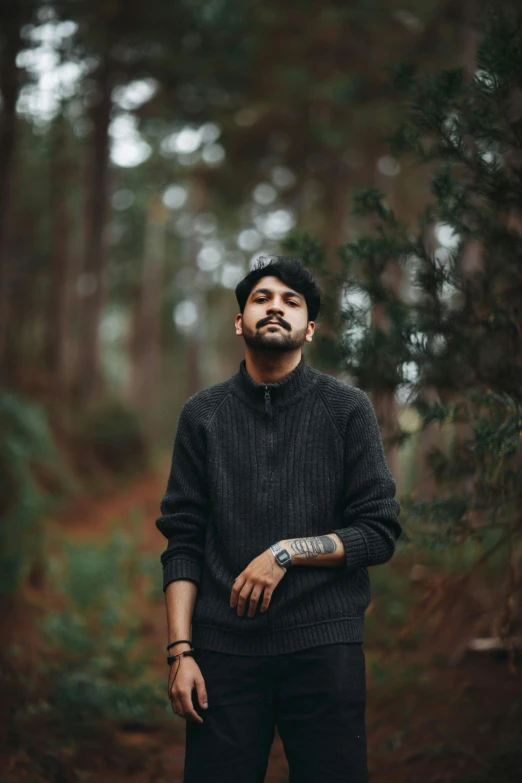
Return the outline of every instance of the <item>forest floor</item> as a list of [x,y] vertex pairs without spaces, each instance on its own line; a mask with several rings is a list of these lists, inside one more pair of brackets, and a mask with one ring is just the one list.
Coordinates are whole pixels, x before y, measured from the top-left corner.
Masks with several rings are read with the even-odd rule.
[[[505,658],[486,655],[465,658],[455,665],[447,665],[448,656],[458,645],[458,630],[448,625],[438,640],[425,635],[409,648],[395,644],[393,638],[379,638],[374,629],[364,646],[367,663],[367,725],[370,778],[372,783],[483,783],[515,783],[522,781],[522,670],[519,659],[517,673],[510,672]],[[63,780],[91,780],[97,783],[141,783],[152,781],[182,782],[185,720],[166,712],[164,719],[151,725],[123,724],[110,734],[106,747],[84,737],[81,750],[74,750],[75,775],[62,775]],[[164,539],[153,525],[165,487],[165,470],[158,475],[144,477],[125,489],[119,489],[109,496],[76,498],[48,523],[55,534],[76,545],[103,539],[122,526],[132,513],[139,509],[143,524],[139,545],[144,556],[157,559],[160,580],[159,554],[164,547]],[[164,603],[160,594],[154,602],[146,601],[136,592],[136,610],[142,613],[142,642],[153,651],[151,677],[166,685],[167,669],[165,662],[166,624]],[[281,741],[276,730],[266,777],[267,783],[281,783],[288,780],[288,768]],[[24,775],[14,775],[22,752],[19,746],[15,758],[5,760],[16,780],[25,781]],[[19,632],[27,640],[29,624],[18,620]],[[40,782],[43,778],[39,776],[26,779]],[[62,754],[74,752],[63,747]]]

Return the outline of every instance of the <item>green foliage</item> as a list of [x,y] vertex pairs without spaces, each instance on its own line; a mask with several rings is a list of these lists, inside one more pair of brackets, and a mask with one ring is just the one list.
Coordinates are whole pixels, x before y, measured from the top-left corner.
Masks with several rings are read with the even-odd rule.
[[[391,650],[397,647],[397,632],[406,622],[417,599],[409,581],[406,569],[399,571],[393,568],[391,562],[371,570],[371,590],[372,594],[371,609],[366,615],[365,626],[365,634],[367,643],[371,649],[382,649]],[[414,638],[413,643],[419,640]]]
[[5,648],[1,666],[2,717],[9,717],[8,753],[13,754],[12,771],[6,780],[72,780],[84,775],[97,777],[100,759],[109,752],[113,775],[120,765],[127,770],[134,754],[132,747],[119,739],[123,731],[153,731],[162,726],[170,711],[165,691],[166,679],[156,677],[153,656],[158,654],[157,646],[150,643],[150,599],[152,583],[157,583],[157,573],[152,573],[150,557],[142,558],[139,535],[143,530],[143,518],[133,514],[126,522],[125,534],[118,526],[111,537],[103,541],[73,542],[57,534],[46,537],[47,588],[39,607],[37,654],[29,648],[24,634],[23,643]]
[[72,486],[73,481],[55,445],[45,410],[38,404],[19,394],[5,391],[0,393],[0,429],[2,436],[0,443],[0,514],[1,518],[0,535],[0,594],[14,593],[20,586],[37,554],[41,551],[42,537],[40,522],[42,516],[56,507]]
[[[445,489],[437,499],[427,502],[418,499],[406,508],[411,531],[415,530],[416,542],[431,549],[449,541],[456,543],[466,538],[496,547],[500,536],[518,535],[517,521],[520,487],[520,432],[522,417],[522,404],[509,394],[477,389],[463,402],[445,406],[440,400],[427,404],[420,399],[416,406],[426,425],[434,421],[453,423],[466,422],[470,428],[470,437],[465,440],[454,441],[448,456],[434,448],[429,456],[432,469]],[[470,498],[468,485],[462,486],[463,478],[473,482],[473,493]],[[483,518],[481,524],[477,524],[477,513]]]
[[372,681],[378,686],[387,686],[386,693],[387,697],[391,696],[393,691],[399,693],[411,692],[418,689],[424,689],[428,687],[430,682],[429,678],[426,674],[426,665],[414,662],[401,665],[396,662],[392,667],[388,662],[384,663],[372,655],[368,653],[368,667]]
[[76,438],[81,449],[85,451],[99,464],[113,473],[122,476],[135,474],[146,470],[149,457],[146,440],[141,420],[137,411],[132,410],[119,400],[108,400],[95,408],[80,414],[76,427]]
[[144,570],[141,566],[141,556],[133,540],[118,531],[104,544],[65,544],[61,552],[50,559],[49,578],[60,596],[63,608],[44,617],[41,626],[50,654],[41,672],[50,686],[45,703],[59,721],[74,733],[101,720],[135,722],[152,720],[165,700],[158,683],[151,683],[149,677],[150,654],[146,646],[141,646],[143,617],[135,603],[137,578],[142,585]]
[[318,269],[322,269],[322,263],[324,260],[324,250],[323,243],[319,240],[312,237],[306,232],[300,233],[296,233],[281,242],[281,246],[284,251],[299,257],[303,264],[312,271]]
[[146,578],[146,586],[144,592],[145,597],[152,603],[160,603],[164,602],[164,593],[162,584],[162,580],[158,579],[158,559],[156,554],[147,556],[142,554],[139,565],[140,571]]
[[103,674],[97,676],[94,672],[90,671],[62,671],[58,673],[49,702],[51,708],[67,726],[69,731],[82,728],[87,724],[94,724],[100,721],[114,721],[138,724],[149,720],[154,709],[164,705],[166,696],[149,682],[115,682]]
[[[362,290],[368,301],[357,321],[352,310],[345,312],[345,327],[361,328],[361,317],[377,304],[385,307],[386,338],[369,335],[378,329],[367,325],[359,346],[348,356],[349,367],[357,381],[368,388],[375,388],[378,378],[387,390],[408,380],[400,375],[413,361],[418,368],[418,381],[412,388],[412,397],[429,384],[453,391],[478,385],[516,395],[522,386],[522,370],[516,358],[519,350],[518,316],[520,305],[518,288],[507,283],[519,279],[518,259],[522,245],[521,232],[507,227],[510,211],[520,205],[520,170],[514,163],[518,147],[518,117],[506,107],[507,98],[517,89],[520,63],[520,28],[495,14],[495,23],[487,32],[477,54],[478,75],[466,80],[461,69],[441,71],[422,78],[413,76],[410,69],[400,83],[409,90],[409,105],[399,147],[422,160],[438,163],[431,182],[434,200],[420,217],[420,230],[417,238],[397,219],[376,189],[367,189],[354,198],[354,214],[376,218],[375,233],[341,247],[341,257],[350,276],[346,290]],[[407,301],[382,276],[391,260],[399,261],[412,288]],[[429,247],[435,222],[452,229],[456,245],[448,251],[434,253]],[[478,242],[482,248],[476,270],[469,272],[466,262],[472,250],[470,241]],[[395,363],[397,372],[377,372],[378,365]]]

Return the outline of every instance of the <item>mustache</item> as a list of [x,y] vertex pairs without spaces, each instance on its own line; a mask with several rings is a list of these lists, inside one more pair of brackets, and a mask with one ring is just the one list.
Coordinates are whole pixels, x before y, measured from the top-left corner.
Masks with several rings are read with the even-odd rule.
[[287,323],[276,318],[270,318],[263,321],[258,324],[258,328],[260,328],[265,325],[269,323],[274,321],[283,327],[283,328],[287,329],[290,327]]

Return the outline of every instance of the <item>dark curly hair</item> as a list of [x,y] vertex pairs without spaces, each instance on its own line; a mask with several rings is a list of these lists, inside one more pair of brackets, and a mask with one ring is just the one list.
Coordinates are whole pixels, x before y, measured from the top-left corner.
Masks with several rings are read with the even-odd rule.
[[315,321],[319,312],[322,292],[315,277],[306,269],[302,266],[301,262],[297,259],[280,256],[274,256],[266,257],[262,256],[257,259],[253,268],[238,284],[235,289],[235,293],[239,306],[241,314],[243,314],[248,297],[258,280],[266,276],[273,276],[277,277],[294,290],[304,296],[307,305],[308,321]]

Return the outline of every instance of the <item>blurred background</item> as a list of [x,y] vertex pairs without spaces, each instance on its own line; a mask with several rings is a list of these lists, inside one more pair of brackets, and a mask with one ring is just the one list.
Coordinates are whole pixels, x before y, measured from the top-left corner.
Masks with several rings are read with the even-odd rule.
[[[366,618],[369,764],[373,783],[513,782],[521,780],[522,516],[522,238],[522,27],[516,0],[486,5],[475,0],[322,0],[263,0],[148,0],[4,0],[0,9],[0,603],[4,637],[0,657],[0,768],[4,782],[181,781],[185,725],[167,701],[166,631],[159,555],[166,543],[153,524],[165,489],[179,410],[188,396],[237,372],[245,344],[234,334],[235,287],[259,256],[297,256],[316,274],[325,295],[313,343],[304,349],[308,364],[366,390],[375,406],[402,510],[403,533],[392,561],[370,571],[373,597]],[[288,781],[286,759],[276,734],[266,781]]]

